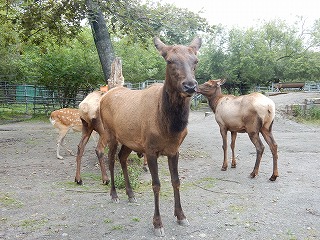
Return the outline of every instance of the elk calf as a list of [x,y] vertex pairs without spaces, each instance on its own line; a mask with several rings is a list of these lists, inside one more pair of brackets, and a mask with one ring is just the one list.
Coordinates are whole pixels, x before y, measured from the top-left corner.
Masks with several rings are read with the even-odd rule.
[[59,133],[59,135],[57,139],[57,146],[56,155],[58,159],[63,159],[63,158],[60,154],[60,147],[63,145],[68,152],[73,155],[72,151],[66,147],[63,143],[66,135],[69,131],[71,129],[78,132],[82,131],[82,123],[80,118],[80,114],[78,109],[67,108],[63,108],[63,109],[56,110],[52,112],[49,119],[53,126],[58,129]]
[[[93,131],[96,131],[99,135],[99,142],[101,138],[104,139],[106,138],[100,116],[100,101],[105,92],[101,91],[94,91],[86,96],[86,97],[79,105],[79,113],[81,121],[80,121],[82,128],[82,136],[80,141],[78,145],[78,149],[76,159],[76,171],[75,182],[80,185],[82,185],[82,181],[80,173],[81,167],[81,160],[84,153],[85,147]],[[102,177],[102,181],[105,185],[109,183],[109,179],[106,173],[106,168],[104,156],[103,152],[99,153],[96,151],[100,166]]]
[[230,131],[231,135],[232,163],[231,167],[236,168],[236,162],[234,150],[236,137],[238,132],[240,133],[247,132],[256,149],[256,162],[250,177],[254,178],[258,173],[260,163],[264,150],[264,146],[259,136],[260,132],[269,146],[273,156],[273,173],[269,180],[275,181],[278,175],[277,159],[278,161],[277,145],[272,134],[272,127],[275,115],[275,104],[271,99],[259,93],[253,93],[241,96],[223,95],[220,87],[226,80],[210,80],[203,84],[199,85],[199,92],[204,95],[208,99],[210,107],[215,114],[215,118],[220,128],[220,132],[223,140],[224,159],[222,167],[223,171],[227,170],[228,165],[227,160],[227,132]]

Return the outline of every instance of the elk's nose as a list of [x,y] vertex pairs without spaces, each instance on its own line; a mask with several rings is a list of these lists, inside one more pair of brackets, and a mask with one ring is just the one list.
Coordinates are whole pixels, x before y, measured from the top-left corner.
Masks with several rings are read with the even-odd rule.
[[195,81],[189,82],[187,82],[183,84],[183,91],[190,94],[195,93],[197,91],[197,87],[198,85],[197,81],[193,80]]

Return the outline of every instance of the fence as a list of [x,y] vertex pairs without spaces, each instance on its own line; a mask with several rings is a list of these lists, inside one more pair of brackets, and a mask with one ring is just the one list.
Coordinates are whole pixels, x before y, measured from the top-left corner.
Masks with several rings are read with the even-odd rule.
[[64,88],[60,88],[53,90],[49,90],[42,86],[30,85],[25,84],[21,85],[17,85],[9,84],[6,82],[0,82],[0,109],[3,111],[14,108],[27,113],[33,112],[34,113],[45,113],[47,114],[53,110],[61,108],[65,106],[72,107],[76,108],[89,92],[93,91],[93,89],[80,89],[74,98],[69,98],[63,97]]
[[[42,86],[30,85],[22,84],[24,85],[17,85],[9,84],[6,82],[0,82],[0,112],[9,109],[18,109],[21,111],[28,113],[42,113],[49,114],[51,111],[65,107],[70,107],[77,108],[79,104],[88,94],[95,89],[80,89],[77,94],[75,98],[67,98],[63,97],[64,88],[61,88],[53,90],[49,90]],[[133,83],[125,83],[125,86],[131,89],[143,89],[155,83],[161,83],[165,80],[148,80],[144,82],[132,84]],[[192,99],[192,106],[195,107],[199,105],[203,99],[203,95],[195,94]]]

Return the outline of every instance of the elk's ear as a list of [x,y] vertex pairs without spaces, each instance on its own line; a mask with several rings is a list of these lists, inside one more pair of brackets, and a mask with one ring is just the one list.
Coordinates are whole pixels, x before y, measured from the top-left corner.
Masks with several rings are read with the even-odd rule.
[[220,86],[224,84],[226,81],[226,79],[219,79],[219,81],[218,85],[220,85]]
[[189,47],[193,48],[195,53],[197,53],[197,52],[200,48],[202,43],[202,39],[198,37],[194,38],[194,39],[189,46]]
[[163,57],[165,57],[167,53],[167,45],[162,42],[158,37],[155,37],[154,40],[154,44],[157,49]]

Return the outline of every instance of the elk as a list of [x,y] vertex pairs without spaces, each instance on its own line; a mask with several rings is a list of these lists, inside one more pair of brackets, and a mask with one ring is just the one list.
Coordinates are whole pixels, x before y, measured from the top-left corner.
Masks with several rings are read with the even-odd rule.
[[64,146],[67,151],[72,155],[73,155],[72,151],[65,146],[67,145],[63,144],[66,135],[71,129],[79,133],[82,129],[82,123],[80,119],[79,109],[68,108],[64,108],[62,109],[56,110],[51,113],[49,119],[51,123],[54,127],[58,129],[59,133],[57,140],[57,144],[56,155],[58,159],[63,159],[63,158],[60,154],[60,146]]
[[220,132],[223,140],[223,144],[224,158],[221,170],[226,171],[228,166],[227,157],[227,132],[231,131],[232,168],[236,168],[236,162],[234,149],[237,133],[242,133],[246,132],[256,149],[256,160],[254,168],[250,175],[253,179],[258,173],[260,163],[264,150],[264,146],[259,136],[260,132],[269,146],[273,156],[273,173],[269,180],[275,181],[278,175],[277,159],[278,161],[277,145],[272,134],[272,130],[275,114],[275,104],[271,99],[259,93],[253,93],[241,96],[227,95],[222,94],[221,87],[225,82],[225,80],[217,80],[210,80],[203,84],[199,85],[199,93],[203,94],[208,100],[209,105],[215,115],[215,118],[220,128]]
[[[81,125],[82,131],[82,136],[80,141],[78,145],[78,149],[76,159],[76,171],[75,182],[80,185],[83,183],[81,177],[80,173],[81,167],[81,160],[87,143],[93,131],[96,131],[99,135],[99,139],[105,137],[104,130],[100,117],[100,110],[99,106],[101,98],[107,92],[99,91],[94,91],[86,96],[86,97],[79,105],[79,117]],[[101,153],[96,152],[99,162],[102,176],[102,180],[103,184],[109,184],[109,179],[106,173],[106,169],[104,156],[103,152]]]
[[164,236],[164,230],[160,214],[159,203],[160,182],[158,174],[158,165],[157,160],[160,155],[167,156],[174,196],[174,214],[177,218],[177,222],[181,225],[188,225],[188,221],[182,209],[180,199],[180,182],[178,172],[179,147],[187,134],[187,128],[191,97],[197,91],[197,82],[195,79],[195,68],[198,61],[196,56],[201,44],[201,38],[195,38],[189,46],[179,45],[170,46],[163,43],[157,36],[154,40],[155,46],[167,63],[165,80],[164,84],[155,84],[143,90],[133,90],[123,87],[117,87],[110,90],[103,96],[100,102],[100,114],[106,133],[108,137],[106,142],[98,140],[98,152],[102,153],[106,143],[108,144],[109,150],[108,154],[111,184],[110,194],[113,201],[117,202],[119,201],[115,187],[114,180],[114,168],[115,156],[118,142],[122,144],[118,157],[123,171],[126,185],[126,192],[130,201],[136,201],[134,194],[130,185],[127,168],[127,158],[132,151],[134,151],[145,154],[152,179],[155,206],[153,219],[153,223],[156,236]]

